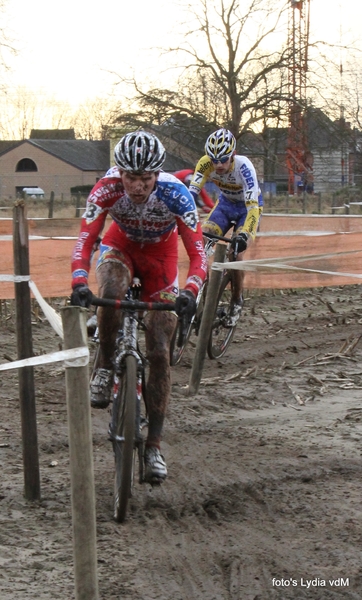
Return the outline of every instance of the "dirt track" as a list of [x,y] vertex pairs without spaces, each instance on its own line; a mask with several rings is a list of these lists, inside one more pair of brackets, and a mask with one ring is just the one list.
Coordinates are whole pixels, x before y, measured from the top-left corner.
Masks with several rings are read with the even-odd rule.
[[[362,395],[361,294],[358,285],[261,296],[248,297],[245,313],[227,357],[218,363],[205,359],[204,379],[195,398],[185,395],[194,349],[191,345],[181,365],[173,368],[172,397],[168,412],[163,447],[170,474],[162,489],[152,491],[145,486],[136,485],[128,522],[119,526],[112,521],[112,452],[106,434],[109,417],[107,411],[93,411],[93,432],[97,511],[97,526],[100,598],[110,600],[217,600],[360,599],[362,594],[362,424]],[[72,600],[74,596],[68,442],[63,368],[58,365],[35,368],[42,498],[38,506],[23,500],[23,475],[16,372],[5,372],[2,377],[0,447],[3,468],[0,489],[0,599]],[[33,324],[34,352],[58,350],[59,340],[45,322]],[[13,319],[1,322],[1,363],[16,355]]]

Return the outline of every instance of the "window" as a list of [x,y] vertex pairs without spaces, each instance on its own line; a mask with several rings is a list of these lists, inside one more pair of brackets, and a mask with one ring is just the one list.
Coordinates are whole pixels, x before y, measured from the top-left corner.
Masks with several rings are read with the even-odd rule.
[[37,165],[36,164],[32,159],[28,158],[23,158],[17,163],[16,168],[16,172],[34,172],[38,171]]

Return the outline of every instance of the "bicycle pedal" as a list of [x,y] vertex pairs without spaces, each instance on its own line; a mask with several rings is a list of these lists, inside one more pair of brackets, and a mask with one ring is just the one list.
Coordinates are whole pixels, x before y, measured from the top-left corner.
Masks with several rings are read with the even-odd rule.
[[143,417],[141,417],[140,419],[140,423],[139,427],[141,432],[146,426],[147,428],[149,423],[147,418]]
[[156,487],[160,487],[163,482],[164,484],[165,479],[163,478],[162,478],[155,477],[150,480],[148,479],[144,479],[143,482],[149,484],[152,488]]

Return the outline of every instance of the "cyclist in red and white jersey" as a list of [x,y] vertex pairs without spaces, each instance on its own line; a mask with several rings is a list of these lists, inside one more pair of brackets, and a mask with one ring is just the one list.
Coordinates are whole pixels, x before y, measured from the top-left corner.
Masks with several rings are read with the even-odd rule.
[[[142,300],[168,302],[176,301],[176,312],[192,315],[196,309],[196,296],[206,276],[206,259],[203,247],[202,233],[194,200],[185,185],[172,175],[160,171],[166,156],[164,147],[155,135],[142,131],[137,131],[125,135],[115,147],[114,156],[116,166],[110,169],[104,177],[98,181],[90,193],[72,258],[72,287],[71,304],[89,306],[92,295],[87,284],[93,246],[104,226],[108,214],[113,220],[101,242],[96,274],[99,287],[98,296],[122,300],[134,275],[142,282]],[[145,474],[148,481],[163,481],[167,475],[166,463],[160,452],[160,445],[165,413],[171,390],[169,361],[171,340],[177,321],[177,315],[166,311],[150,311],[145,318],[147,355],[150,367],[147,385],[147,405],[149,424],[145,453]],[[96,408],[106,408],[110,401],[113,374],[112,360],[120,316],[119,312],[109,308],[99,308],[97,313],[100,343],[100,364],[91,385],[91,405]],[[178,233],[180,234],[190,260],[185,289],[178,291]]]
[[[209,214],[202,226],[202,231],[224,236],[231,227],[232,222],[236,222],[236,236],[232,242],[232,248],[237,251],[237,260],[242,260],[242,254],[256,235],[262,210],[263,203],[255,169],[251,161],[246,156],[236,155],[236,140],[233,134],[227,129],[218,129],[208,137],[205,146],[205,155],[198,161],[191,181],[189,185],[189,190],[195,199],[198,196],[206,182],[210,181],[220,188],[220,194],[215,206]],[[243,302],[243,271],[236,271],[234,295],[229,321],[229,326],[234,326],[237,322],[241,313]]]

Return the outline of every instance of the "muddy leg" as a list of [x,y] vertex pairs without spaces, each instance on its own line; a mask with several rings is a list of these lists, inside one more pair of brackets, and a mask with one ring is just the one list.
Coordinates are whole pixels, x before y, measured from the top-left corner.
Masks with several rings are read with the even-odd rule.
[[153,446],[160,447],[161,437],[165,414],[169,399],[171,387],[170,366],[170,343],[176,325],[177,319],[176,315],[165,312],[152,312],[147,315],[145,320],[148,329],[146,335],[146,339],[147,357],[149,361],[150,368],[146,391],[148,416],[149,420],[148,437],[146,442],[146,446]]
[[[99,331],[100,347],[99,367],[107,369],[113,369],[112,359],[114,351],[116,337],[120,321],[120,311],[109,307],[99,307],[97,313]],[[113,263],[105,263],[98,268],[97,273],[97,280],[99,285],[99,289],[98,293],[100,297],[115,299],[123,299],[124,296],[130,283],[130,279],[129,270],[120,263]]]

